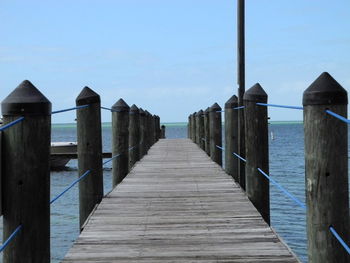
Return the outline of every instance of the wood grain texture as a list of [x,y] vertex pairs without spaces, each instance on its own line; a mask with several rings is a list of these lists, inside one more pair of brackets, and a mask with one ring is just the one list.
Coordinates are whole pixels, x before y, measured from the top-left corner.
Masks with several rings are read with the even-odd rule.
[[141,161],[137,163],[127,177],[111,192],[106,196],[90,218],[83,231],[62,262],[70,263],[88,262],[273,262],[299,262],[297,259],[264,221],[238,185],[233,180],[196,145],[188,139],[169,140],[158,141]]

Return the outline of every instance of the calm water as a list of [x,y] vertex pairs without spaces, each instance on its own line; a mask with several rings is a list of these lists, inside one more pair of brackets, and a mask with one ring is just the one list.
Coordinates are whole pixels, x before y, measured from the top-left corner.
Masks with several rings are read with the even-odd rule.
[[[293,194],[305,203],[304,188],[304,157],[303,128],[302,124],[271,124],[270,129],[274,135],[274,140],[270,140],[270,174]],[[276,188],[272,186],[270,187],[271,213],[271,220],[272,226],[304,263],[307,261],[306,250],[305,212],[296,205]],[[51,205],[51,246],[52,262],[59,262],[67,252],[78,235],[78,192],[77,185]],[[68,164],[70,168],[64,171],[51,173],[51,196],[54,197],[72,182],[77,176],[77,161],[73,160]],[[52,141],[76,141],[76,131],[74,126],[64,125],[56,125],[52,130]],[[183,125],[172,125],[167,127],[166,132],[166,138],[183,138],[187,137],[187,127]],[[104,151],[111,151],[111,134],[110,127],[106,124],[103,128],[103,143]],[[106,164],[104,171],[104,182],[105,194],[111,190],[111,164]]]

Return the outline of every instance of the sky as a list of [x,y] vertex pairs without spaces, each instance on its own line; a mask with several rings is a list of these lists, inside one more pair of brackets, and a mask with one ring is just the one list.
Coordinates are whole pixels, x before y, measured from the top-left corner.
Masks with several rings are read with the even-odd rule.
[[[2,100],[25,79],[30,80],[52,103],[53,111],[75,106],[75,99],[85,85],[100,94],[102,106],[111,107],[120,97],[130,105],[134,104],[160,116],[162,122],[186,122],[189,114],[217,103],[222,106],[232,95],[237,94],[237,0],[29,0],[0,0],[0,99]],[[322,72],[327,71],[347,90],[350,86],[350,0],[246,0],[246,89],[259,82],[269,95],[268,103],[301,106],[303,92]],[[302,120],[302,111],[270,108],[269,113],[272,121]],[[74,122],[75,116],[73,111],[52,116],[54,123]],[[110,112],[102,111],[102,120],[108,122],[111,118]]]

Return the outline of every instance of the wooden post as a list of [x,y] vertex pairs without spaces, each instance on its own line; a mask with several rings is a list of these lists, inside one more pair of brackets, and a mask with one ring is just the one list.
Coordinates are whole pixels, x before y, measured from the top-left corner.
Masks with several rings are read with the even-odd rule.
[[262,216],[266,223],[270,224],[270,213],[269,190],[269,180],[257,170],[259,168],[269,175],[268,137],[268,122],[267,107],[257,105],[256,103],[267,103],[268,96],[259,84],[255,84],[253,87],[246,91],[244,95],[245,115],[245,120],[246,162],[246,192],[249,198]]
[[156,140],[157,142],[160,138],[160,118],[157,114],[156,117],[156,128],[155,126],[156,130]]
[[199,110],[196,114],[195,118],[196,126],[196,137],[195,141],[198,146],[200,145],[200,118],[203,111],[201,110]]
[[166,138],[165,133],[166,135],[165,131],[166,133],[166,127],[167,126],[163,125],[161,127],[161,138],[164,139]]
[[192,113],[192,123],[191,121],[192,125],[192,140],[195,144],[196,142],[196,136],[197,132],[196,125],[196,112]]
[[129,148],[131,148],[129,151],[129,171],[130,171],[136,162],[140,160],[139,151],[140,153],[140,116],[138,107],[134,104],[133,104],[130,109],[129,122]]
[[188,137],[190,140],[192,136],[191,133],[191,115],[189,115],[188,120]]
[[156,123],[156,115],[154,115],[152,116],[151,114],[152,126],[153,137],[152,135],[153,139],[153,144],[155,144],[157,140],[157,136]]
[[328,227],[333,226],[337,232],[344,240],[348,245],[350,240],[349,235],[349,204],[348,181],[348,128],[347,124],[332,116],[326,113],[326,109],[347,118],[347,106],[348,102],[346,90],[335,80],[327,73],[323,73],[320,77],[315,80],[303,94],[304,116],[305,146],[305,158],[306,178],[305,183],[307,212],[308,256],[309,262],[325,262],[329,263],[342,262],[350,262],[350,256],[333,235]]
[[240,160],[235,157],[232,153],[238,153],[238,111],[233,109],[238,106],[238,100],[237,96],[233,95],[225,104],[225,169],[226,173],[232,176],[235,180],[235,181],[239,182],[238,173],[238,165]]
[[[243,101],[243,96],[245,92],[245,0],[237,0],[237,28],[238,26],[237,34],[238,32],[237,41],[238,50],[237,54],[238,64],[237,70],[238,68],[238,86],[239,84],[238,93],[238,102],[239,106],[243,106],[244,102]],[[239,148],[239,155],[244,158],[246,153],[245,138],[245,129],[244,125],[245,121],[244,119],[245,117],[244,110],[238,110],[238,124]],[[239,182],[241,187],[245,190],[246,186],[245,165],[243,162],[239,162],[238,168],[239,176]]]
[[129,163],[128,159],[129,153],[128,149],[129,147],[129,112],[130,108],[126,102],[122,99],[120,99],[113,105],[112,110],[112,156],[116,156],[117,154],[121,154],[116,158],[114,158],[112,162],[112,182],[114,187],[122,181],[128,173],[128,167]]
[[145,137],[146,149],[146,153],[147,153],[151,146],[151,135],[150,118],[150,114],[146,109],[145,112],[145,128],[146,126],[145,133]]
[[89,175],[79,182],[79,215],[80,229],[81,231],[86,220],[96,205],[96,204],[100,203],[103,197],[103,182],[102,159],[102,143],[101,120],[101,113],[100,96],[88,87],[85,87],[81,92],[76,99],[76,106],[89,105],[87,108],[77,109],[77,138],[78,144],[77,148],[79,177],[90,170]]
[[210,147],[211,159],[219,165],[222,166],[222,150],[217,147],[222,147],[222,133],[221,112],[221,107],[216,103],[211,106],[209,113],[210,131]]
[[203,110],[200,110],[198,113],[198,127],[199,133],[198,131],[199,137],[199,145],[202,150],[205,151],[205,140],[204,123],[204,114]]
[[3,133],[3,156],[7,158],[2,167],[3,176],[2,180],[3,210],[3,240],[7,240],[17,227],[22,226],[20,231],[4,251],[3,258],[3,263],[37,262],[50,263],[50,152],[51,130],[51,102],[29,81],[25,80],[11,93],[4,100],[1,104],[4,124],[9,123],[23,116],[24,120],[7,129]]
[[210,136],[209,113],[210,108],[208,107],[204,112],[204,124],[205,142],[205,150],[208,156],[210,156]]
[[140,158],[141,160],[146,153],[147,153],[146,144],[146,137],[145,139],[146,133],[146,118],[145,111],[141,108],[139,109],[140,119]]

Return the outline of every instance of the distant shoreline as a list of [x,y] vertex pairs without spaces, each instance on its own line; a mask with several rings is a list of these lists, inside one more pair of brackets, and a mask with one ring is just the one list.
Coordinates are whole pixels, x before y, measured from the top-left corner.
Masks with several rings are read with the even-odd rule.
[[[272,125],[280,125],[297,124],[301,124],[304,122],[302,121],[270,121],[269,124]],[[52,127],[57,128],[74,128],[76,127],[76,123],[54,123],[53,122]],[[180,127],[187,126],[187,123],[185,122],[171,122],[169,123],[161,123],[161,125],[165,125],[167,127]],[[111,122],[104,122],[103,124],[102,122],[102,127],[105,128],[111,127]]]

